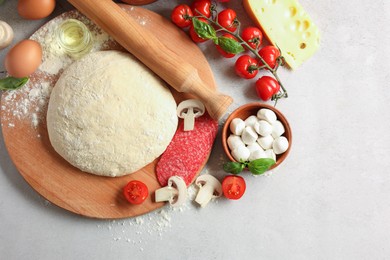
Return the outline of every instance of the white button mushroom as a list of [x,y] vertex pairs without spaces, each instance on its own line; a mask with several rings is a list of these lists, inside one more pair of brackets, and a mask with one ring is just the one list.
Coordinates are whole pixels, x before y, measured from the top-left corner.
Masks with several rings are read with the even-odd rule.
[[0,50],[4,49],[5,48],[10,45],[14,37],[14,34],[12,29],[6,22],[2,21],[0,21]]
[[196,99],[189,99],[184,101],[183,101],[178,105],[177,110],[177,116],[180,118],[184,119],[184,131],[190,131],[194,129],[195,119],[196,118],[202,116],[205,112],[205,108],[202,102]]
[[213,176],[208,174],[205,174],[200,176],[196,179],[195,183],[199,188],[199,190],[195,199],[195,203],[196,201],[201,207],[205,207],[209,202],[210,200],[221,196],[222,194],[222,186],[220,182],[214,177]]
[[248,159],[250,161],[251,161],[262,158],[268,158],[264,150],[260,149],[258,150],[256,150],[252,152],[251,153]]
[[245,121],[245,126],[249,126],[253,127],[256,122],[258,122],[258,118],[256,116],[252,115],[250,116],[246,119],[245,119],[244,123]]
[[241,146],[244,146],[245,148],[245,145],[242,140],[240,136],[235,135],[231,134],[228,138],[227,140],[228,148],[229,146],[230,150],[233,150]]
[[275,139],[273,143],[273,150],[275,154],[281,154],[285,152],[288,149],[289,143],[286,137],[282,136],[280,136]]
[[158,202],[167,201],[173,206],[178,206],[182,204],[186,201],[187,195],[187,187],[184,181],[181,177],[177,176],[171,176],[168,180],[168,185],[155,191],[155,201]]
[[282,123],[278,120],[277,121],[276,120],[272,126],[273,127],[272,134],[273,137],[276,138],[282,135],[285,131],[285,129]]
[[241,146],[231,151],[231,154],[235,160],[240,161],[247,161],[250,155],[250,152],[248,148],[244,146]]
[[230,125],[230,129],[233,134],[237,135],[241,135],[243,131],[245,128],[245,123],[242,119],[238,118],[235,118],[231,121]]
[[248,145],[256,142],[258,135],[252,127],[248,126],[243,130],[241,137],[243,142]]
[[267,157],[268,158],[272,159],[276,161],[276,155],[273,150],[274,149],[269,149],[265,150],[265,153]]
[[255,124],[254,128],[256,132],[262,136],[266,136],[271,134],[273,130],[273,126],[268,122],[264,120],[259,120],[257,124]]
[[257,143],[265,150],[272,148],[272,146],[274,139],[271,135],[266,135],[268,136],[262,136],[257,139]]
[[277,117],[274,111],[271,110],[266,108],[262,108],[264,109],[260,109],[257,113],[257,118],[260,120],[265,120],[271,124],[272,125],[277,119]]

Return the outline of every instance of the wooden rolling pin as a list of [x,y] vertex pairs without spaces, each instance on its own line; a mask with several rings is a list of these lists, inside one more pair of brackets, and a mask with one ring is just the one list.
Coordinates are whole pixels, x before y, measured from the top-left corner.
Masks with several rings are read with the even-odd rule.
[[116,4],[110,0],[67,0],[77,9],[104,30],[120,44],[170,85],[178,91],[193,94],[202,101],[211,117],[218,120],[224,115],[227,109],[232,102],[232,98],[228,96],[224,95],[209,87],[201,80],[196,69],[185,60],[175,53],[170,50],[153,35],[144,28],[133,18]]

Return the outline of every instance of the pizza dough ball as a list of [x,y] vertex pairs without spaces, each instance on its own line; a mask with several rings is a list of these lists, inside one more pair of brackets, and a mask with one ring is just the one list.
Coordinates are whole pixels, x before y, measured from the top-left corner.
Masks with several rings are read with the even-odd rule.
[[89,54],[68,67],[60,77],[52,91],[48,107],[47,118],[47,123],[49,138],[56,152],[73,165],[83,171],[98,175],[115,177],[125,175],[136,171],[144,167],[162,154],[170,142],[177,128],[176,103],[170,91],[158,77],[130,54],[117,51],[102,51]]

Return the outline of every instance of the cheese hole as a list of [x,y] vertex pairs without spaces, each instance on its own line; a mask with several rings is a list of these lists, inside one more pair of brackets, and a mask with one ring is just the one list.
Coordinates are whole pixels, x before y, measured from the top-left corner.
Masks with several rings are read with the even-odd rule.
[[306,47],[306,43],[301,43],[300,45],[300,49],[305,49]]
[[303,24],[302,27],[303,25],[303,30],[307,30],[310,26],[310,22],[306,20],[304,22],[303,20]]
[[289,15],[290,17],[294,17],[296,15],[297,11],[295,7],[290,7],[289,10]]
[[263,8],[261,8],[261,12],[264,13],[265,11],[265,9]]
[[272,0],[272,4],[275,4],[276,2],[276,0]]
[[310,32],[305,32],[303,35],[303,39],[307,39],[310,38],[311,34]]
[[294,24],[295,24],[294,29],[295,30],[297,30],[299,27],[300,29],[301,23],[299,20],[296,20]]

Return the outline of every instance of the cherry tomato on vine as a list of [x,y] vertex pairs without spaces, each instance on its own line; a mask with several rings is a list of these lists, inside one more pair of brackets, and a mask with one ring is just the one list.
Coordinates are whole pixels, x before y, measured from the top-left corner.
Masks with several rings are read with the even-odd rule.
[[191,8],[192,11],[195,17],[200,15],[199,12],[208,18],[210,18],[212,13],[212,5],[210,0],[197,0],[192,3]]
[[125,187],[124,186],[123,193],[128,202],[132,204],[140,204],[145,201],[148,195],[148,189],[147,187],[143,182],[135,180],[131,180]]
[[223,179],[222,184],[222,188],[224,196],[229,199],[236,200],[240,199],[243,195],[245,192],[246,188],[246,184],[244,179],[240,176],[232,175],[228,175]]
[[[189,30],[189,34],[192,40],[197,43],[201,43],[207,41],[208,39],[201,38],[196,32],[193,26],[194,25],[191,25]],[[208,23],[208,21],[206,19],[202,18],[198,18],[199,20],[203,22]]]
[[236,13],[233,9],[229,9],[229,8],[222,11],[218,14],[218,23],[223,27],[232,32],[234,32],[239,24],[238,20],[235,18],[237,17]]
[[[235,54],[231,53],[228,52],[224,50],[218,45],[216,45],[217,50],[221,53],[221,55],[225,57],[226,58],[231,58],[235,56]],[[237,39],[235,37],[228,33],[224,34],[223,33],[222,37],[233,39],[233,40],[237,41]]]
[[255,86],[256,86],[256,90],[258,97],[264,101],[266,101],[272,98],[272,96],[278,93],[280,89],[280,86],[277,80],[269,76],[263,76],[257,80]]
[[248,43],[248,44],[251,48],[256,49],[261,45],[263,37],[263,35],[260,29],[256,27],[248,27],[243,30],[241,35],[242,35],[243,40]]
[[274,46],[270,45],[263,47],[258,53],[271,68],[274,69],[276,65],[277,59],[279,56],[280,58],[280,53],[279,49]]
[[191,8],[187,5],[183,4],[176,6],[173,10],[171,14],[171,19],[174,24],[181,28],[185,28],[191,25],[192,21],[191,18],[193,15]]
[[257,75],[258,71],[258,63],[256,59],[248,55],[242,55],[236,60],[235,65],[235,70],[237,75],[243,78],[247,79],[251,79],[255,77]]

